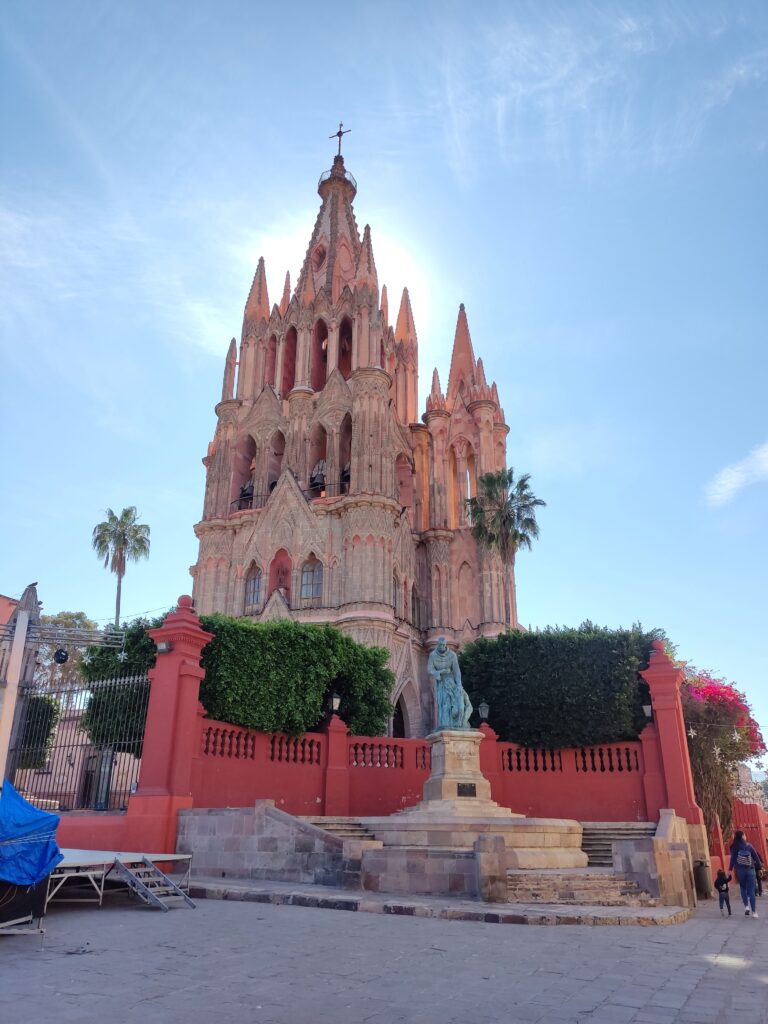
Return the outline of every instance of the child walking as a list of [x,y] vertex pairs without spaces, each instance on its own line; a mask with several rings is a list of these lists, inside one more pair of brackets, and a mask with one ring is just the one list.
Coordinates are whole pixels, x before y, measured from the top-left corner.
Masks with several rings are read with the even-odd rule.
[[725,908],[727,908],[728,917],[732,915],[729,893],[729,883],[732,879],[732,875],[727,873],[721,868],[717,873],[714,883],[714,885],[719,895],[719,907],[722,916],[725,916]]

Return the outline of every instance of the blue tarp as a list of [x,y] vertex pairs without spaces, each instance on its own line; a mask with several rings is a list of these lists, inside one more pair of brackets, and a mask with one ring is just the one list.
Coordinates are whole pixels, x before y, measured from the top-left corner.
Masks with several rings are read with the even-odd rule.
[[58,815],[38,809],[23,798],[6,779],[3,785],[0,801],[0,880],[19,885],[34,885],[43,880],[63,858],[55,839],[55,832],[60,820]]

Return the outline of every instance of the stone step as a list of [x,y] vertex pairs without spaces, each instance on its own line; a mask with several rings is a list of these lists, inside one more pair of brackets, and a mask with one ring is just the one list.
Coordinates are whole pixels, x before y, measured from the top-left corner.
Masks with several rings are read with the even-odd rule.
[[304,817],[303,820],[320,828],[341,839],[375,840],[374,833],[362,825],[359,819],[344,817],[333,817],[316,816],[312,817]]
[[573,874],[524,872],[508,872],[508,896],[510,902],[532,904],[556,904],[598,906],[657,906],[657,901],[633,882],[621,876],[606,872]]
[[581,822],[583,830],[581,849],[587,854],[589,866],[611,866],[613,862],[612,845],[614,841],[628,840],[651,837],[655,834],[656,826],[654,822]]

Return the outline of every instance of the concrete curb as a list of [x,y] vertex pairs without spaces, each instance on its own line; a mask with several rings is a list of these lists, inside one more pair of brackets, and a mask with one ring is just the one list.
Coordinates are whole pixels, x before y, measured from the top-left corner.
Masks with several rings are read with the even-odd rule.
[[484,923],[530,925],[578,925],[597,926],[620,925],[659,926],[682,924],[692,915],[690,909],[679,907],[636,908],[579,907],[548,905],[498,905],[492,910],[488,904],[468,905],[466,901],[413,900],[393,899],[372,894],[352,894],[332,890],[326,894],[300,889],[270,885],[234,884],[217,881],[198,880],[191,883],[190,892],[191,898],[263,903],[281,906],[290,906]]

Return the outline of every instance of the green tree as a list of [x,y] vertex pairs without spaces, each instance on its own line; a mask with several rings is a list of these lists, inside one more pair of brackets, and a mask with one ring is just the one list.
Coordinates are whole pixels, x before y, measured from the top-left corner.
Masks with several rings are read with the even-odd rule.
[[546,506],[546,502],[536,497],[530,487],[530,474],[524,474],[515,479],[514,468],[510,468],[485,474],[478,479],[477,495],[467,500],[467,508],[473,537],[481,547],[498,554],[503,564],[505,577],[505,621],[509,627],[512,623],[512,611],[510,599],[513,570],[517,553],[522,548],[531,549],[533,540],[538,538],[539,531],[535,509]]
[[46,765],[61,712],[60,701],[48,694],[29,694],[24,699],[24,719],[18,746],[16,767],[20,769],[42,769]]
[[113,755],[121,752],[141,757],[149,694],[149,682],[142,678],[129,677],[95,682],[79,725],[85,730],[94,746],[108,751]]
[[137,618],[125,626],[125,637],[122,649],[107,647],[88,647],[87,658],[81,665],[81,674],[88,681],[104,680],[126,675],[143,676],[154,666],[156,657],[156,648],[147,631],[160,625],[165,616],[161,616],[153,619]]
[[122,579],[126,571],[127,562],[149,557],[150,547],[150,526],[137,522],[138,516],[136,507],[124,508],[118,517],[110,507],[105,512],[107,519],[94,527],[92,538],[92,545],[99,558],[104,558],[104,565],[117,575],[117,583],[115,627],[119,629]]
[[[68,690],[75,691],[82,686],[83,652],[63,642],[59,644],[55,643],[42,644],[38,649],[34,682],[40,688],[60,692]],[[41,625],[48,627],[59,627],[63,629],[95,630],[98,624],[90,620],[84,612],[63,611],[52,615],[41,615]],[[65,664],[59,664],[54,661],[54,653],[60,645],[67,649],[69,657]]]

